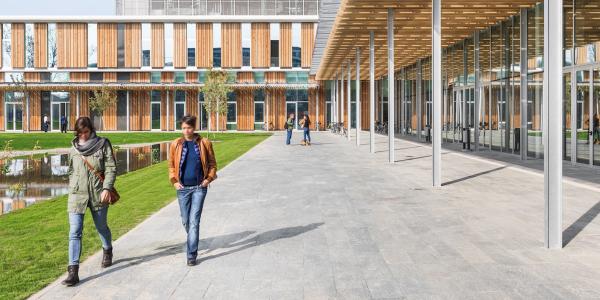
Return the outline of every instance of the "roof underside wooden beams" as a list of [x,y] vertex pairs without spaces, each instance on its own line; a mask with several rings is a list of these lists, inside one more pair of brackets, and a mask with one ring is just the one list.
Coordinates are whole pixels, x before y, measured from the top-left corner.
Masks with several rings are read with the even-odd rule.
[[[373,30],[375,38],[375,77],[382,77],[387,71],[387,16],[389,7],[394,9],[394,21],[395,65],[396,69],[412,64],[417,60],[431,55],[431,0],[342,0],[317,73],[317,80],[334,79],[342,66],[346,68],[351,65],[353,78],[355,68],[356,48],[361,47],[360,63],[362,79],[367,79],[369,70],[368,60],[369,52],[369,32]],[[530,8],[540,1],[538,0],[442,0],[442,47],[447,47],[473,35],[476,30],[481,30],[505,20],[511,16],[519,14],[521,8]],[[348,71],[344,71],[345,77]]]

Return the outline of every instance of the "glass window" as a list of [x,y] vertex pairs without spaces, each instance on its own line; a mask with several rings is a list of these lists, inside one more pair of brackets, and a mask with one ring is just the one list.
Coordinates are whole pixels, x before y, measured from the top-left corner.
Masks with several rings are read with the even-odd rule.
[[50,81],[53,82],[69,82],[70,79],[69,72],[52,72],[50,76]]
[[279,65],[279,46],[280,32],[280,28],[279,23],[271,23],[270,26],[270,39],[271,67],[278,67]]
[[50,95],[51,102],[69,102],[69,92],[51,92]]
[[185,93],[185,91],[181,90],[176,90],[175,93],[175,102],[185,102],[186,98]]
[[48,63],[48,67],[51,68],[56,68],[57,60],[57,35],[56,24],[54,23],[48,23],[47,41]]
[[117,66],[122,69],[125,65],[125,24],[121,23],[117,24]]
[[205,71],[202,71],[198,72],[198,82],[200,83],[204,83],[206,79],[206,73]]
[[164,36],[165,40],[164,42],[165,62],[165,66],[168,67],[173,67],[173,54],[174,50],[173,31],[173,24],[171,23],[165,23],[164,26]]
[[227,73],[227,83],[235,83],[237,78],[237,72],[235,71],[230,71],[228,72]]
[[156,90],[152,90],[154,91],[151,91],[151,129],[156,130],[160,130],[161,128],[161,92]]
[[151,25],[148,23],[143,23],[142,26],[142,66],[144,67],[148,67],[151,65],[151,61],[150,57],[151,53]]
[[117,81],[120,82],[126,82],[130,81],[130,72],[118,72],[117,75]]
[[265,76],[264,72],[260,71],[262,72],[254,72],[254,79],[255,83],[265,83]]
[[151,83],[160,83],[161,81],[161,72],[151,72]]
[[255,102],[254,105],[254,122],[257,123],[263,123],[264,121],[264,102]]
[[174,82],[177,83],[184,83],[185,81],[185,72],[175,72]]
[[251,41],[251,24],[249,23],[242,23],[241,25],[242,43],[242,66],[247,67],[251,66],[250,65]]
[[97,54],[98,50],[97,45],[97,24],[95,23],[89,23],[88,26],[88,67],[93,68],[97,68]]
[[2,64],[3,68],[9,68],[12,66],[11,59],[11,27],[12,29],[11,24],[2,24]]
[[103,80],[103,72],[90,72],[89,75],[90,82],[102,82]]
[[222,67],[221,66],[221,24],[219,23],[213,23],[213,67],[218,68]]
[[12,72],[8,73],[4,73],[4,81],[6,82],[23,81],[24,79],[24,73],[20,72]]
[[293,23],[292,26],[292,67],[297,68],[301,67],[301,24],[299,23]]
[[194,23],[188,23],[187,26],[187,54],[188,64],[186,64],[190,67],[195,67],[195,63],[196,43],[196,24]]
[[236,123],[237,121],[236,102],[228,102],[227,105],[227,123]]
[[26,68],[34,68],[34,53],[35,49],[34,42],[34,24],[30,23],[28,23],[27,25],[26,23],[25,42],[25,47],[26,45],[25,54],[25,64]]

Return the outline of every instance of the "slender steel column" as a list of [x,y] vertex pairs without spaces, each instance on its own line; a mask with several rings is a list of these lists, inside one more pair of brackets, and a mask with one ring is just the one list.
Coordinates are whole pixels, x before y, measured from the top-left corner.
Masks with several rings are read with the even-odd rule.
[[462,106],[461,110],[462,118],[462,140],[464,149],[470,149],[470,144],[466,144],[468,138],[464,135],[470,135],[470,129],[468,115],[469,110],[468,109],[469,103],[468,105],[467,88],[466,88],[468,81],[468,54],[466,40],[463,40],[463,88],[461,92],[461,100]]
[[400,120],[400,133],[401,135],[405,135],[405,103],[404,105],[405,99],[405,70],[404,67],[401,71],[400,76],[401,76],[399,89],[400,88],[399,96]]
[[344,98],[344,69],[342,65],[341,69],[340,86],[340,121],[345,127],[346,121],[345,123],[344,110],[344,103],[345,105]]
[[563,0],[544,0],[544,64],[545,70],[544,75],[543,100],[544,112],[543,116],[544,124],[543,130],[544,148],[544,186],[545,208],[545,247],[555,249],[562,248],[562,142],[562,128],[563,106],[562,102],[563,94],[563,85],[562,81],[563,75]]
[[337,73],[334,80],[332,83],[332,103],[331,107],[332,113],[332,122],[336,123],[338,122],[337,111],[337,97],[338,99],[337,90],[337,86],[338,82]]
[[389,8],[387,18],[387,32],[388,54],[388,128],[389,150],[389,162],[393,164],[395,161],[395,134],[394,117],[395,113],[394,108],[394,86],[394,38],[394,9]]
[[528,56],[527,50],[528,46],[527,21],[527,9],[522,7],[520,15],[520,128],[520,156],[521,160],[527,160],[528,148],[528,124],[527,120],[528,114]]
[[356,81],[355,85],[356,95],[356,104],[355,102],[356,108],[356,146],[360,146],[361,123],[361,99],[360,92],[361,94],[360,69],[360,49],[358,46],[356,49]]
[[416,91],[416,102],[417,102],[416,106],[417,122],[417,136],[418,140],[422,140],[422,64],[420,59],[418,60],[417,61],[417,68]]
[[577,90],[577,75],[576,77],[577,71],[573,69],[570,74],[571,76],[571,89],[570,98],[571,96],[570,107],[571,111],[570,118],[570,125],[571,131],[570,142],[571,158],[570,156],[571,163],[575,164],[577,161],[577,153],[576,151],[577,143],[577,92],[572,92]]
[[442,119],[441,115],[442,105],[442,91],[443,85],[441,68],[442,70],[442,64],[441,29],[441,0],[433,0],[432,7],[432,74],[433,102],[433,120],[432,124],[433,138],[433,175],[433,187],[441,187],[442,184],[441,179],[441,141]]
[[349,60],[348,62],[347,75],[347,114],[348,116],[347,121],[347,140],[351,141],[351,134],[350,136],[351,128],[351,95],[352,97],[351,90],[351,64]]
[[316,113],[315,117],[316,121],[315,125],[316,131],[319,131],[319,100],[320,88],[319,88],[315,90],[316,96]]
[[474,106],[474,150],[477,151],[479,150],[480,120],[481,104],[481,82],[479,56],[480,58],[479,32],[478,29],[474,34],[474,68],[475,74],[474,101],[475,101]]
[[369,109],[370,117],[369,121],[370,125],[370,152],[375,154],[375,125],[374,127],[375,121],[375,90],[374,67],[374,32],[370,30],[369,51],[369,73],[370,105]]

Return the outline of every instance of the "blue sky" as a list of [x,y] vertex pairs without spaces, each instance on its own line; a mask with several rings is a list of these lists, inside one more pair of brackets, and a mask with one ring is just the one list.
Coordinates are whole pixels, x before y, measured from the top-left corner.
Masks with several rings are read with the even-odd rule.
[[115,15],[115,0],[0,0],[2,3],[0,11],[0,15],[25,15],[29,16],[34,15],[71,15]]

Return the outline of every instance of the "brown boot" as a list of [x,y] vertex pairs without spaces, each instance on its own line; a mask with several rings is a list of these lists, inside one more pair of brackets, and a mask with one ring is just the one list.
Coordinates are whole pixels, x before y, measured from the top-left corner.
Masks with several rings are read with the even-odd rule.
[[79,281],[78,272],[79,266],[77,265],[72,265],[68,266],[68,274],[67,278],[63,281],[62,280],[62,284],[68,286],[72,286],[76,285]]
[[105,249],[103,249],[103,257],[101,265],[102,268],[106,268],[111,266],[112,264],[113,253],[112,252],[112,248],[107,250]]

